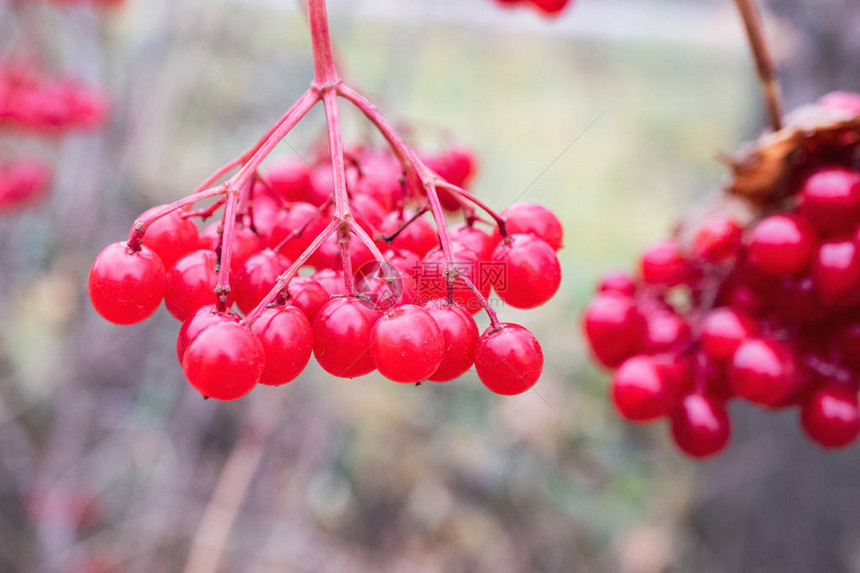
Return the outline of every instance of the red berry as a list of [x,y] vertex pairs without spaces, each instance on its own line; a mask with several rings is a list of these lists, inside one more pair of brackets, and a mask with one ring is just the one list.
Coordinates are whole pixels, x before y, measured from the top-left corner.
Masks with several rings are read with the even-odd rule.
[[490,258],[495,248],[496,244],[491,236],[482,230],[474,226],[464,225],[449,228],[449,236],[452,241],[460,244],[471,250],[477,254],[480,260],[485,260]]
[[344,277],[342,271],[331,269],[322,269],[313,274],[311,278],[315,280],[330,296],[346,295],[346,286]]
[[654,245],[643,253],[640,263],[643,281],[650,285],[675,286],[688,279],[692,271],[689,260],[681,251],[676,242],[670,238]]
[[[262,238],[251,230],[245,227],[238,226],[234,228],[233,243],[233,250],[231,256],[231,270],[235,272],[239,270],[250,257],[261,250],[265,246]],[[207,227],[201,235],[201,239],[205,246],[213,250],[217,249],[218,245],[221,241],[220,222],[215,222]]]
[[636,296],[637,288],[636,284],[631,276],[624,272],[617,271],[611,272],[604,275],[598,284],[596,291],[599,293],[610,293],[630,297]]
[[545,242],[556,251],[562,248],[564,234],[562,224],[552,211],[540,205],[532,203],[515,203],[500,214],[505,220],[508,233],[513,234],[526,234],[533,235]]
[[435,382],[446,382],[458,378],[472,367],[474,363],[479,336],[479,332],[474,320],[469,313],[462,309],[440,301],[433,301],[426,304],[424,308],[432,317],[438,326],[443,336],[445,349],[443,359],[437,370],[427,378]]
[[716,215],[707,219],[698,230],[693,239],[693,250],[702,260],[713,263],[723,262],[732,258],[737,254],[741,246],[743,229],[732,217]]
[[368,308],[357,299],[351,298],[337,298],[329,301],[320,311],[313,324],[313,349],[315,357],[323,369],[336,376],[346,378],[358,377],[373,371],[375,367],[372,355],[370,351],[371,333],[374,324],[380,314]]
[[812,275],[815,286],[823,301],[831,303],[836,302],[860,287],[860,254],[854,241],[846,240],[824,242],[819,247],[813,266]]
[[403,383],[415,383],[426,379],[438,369],[445,355],[445,340],[437,324],[429,313],[420,307],[412,306],[400,306],[383,315],[374,324],[371,335],[371,352],[377,371],[390,380]]
[[847,446],[855,442],[860,432],[860,408],[856,391],[851,391],[841,388],[831,387],[818,389],[810,395],[803,406],[801,418],[803,428],[814,441],[827,448],[839,448]]
[[230,322],[220,322],[206,328],[195,337],[186,350],[183,357],[183,369],[188,380],[204,397],[222,400],[235,400],[248,394],[257,384],[263,371],[265,360],[264,350],[257,336],[239,324]]
[[646,328],[643,342],[643,351],[647,353],[655,353],[668,352],[674,350],[682,350],[684,346],[688,345],[691,337],[690,327],[685,319],[675,312],[663,310],[651,311],[645,315]]
[[[318,208],[308,203],[296,203],[280,210],[276,216],[268,243],[273,248],[283,245],[279,252],[293,259],[298,258],[310,245],[313,241],[324,229],[327,222],[326,217],[320,215]],[[288,237],[293,237],[285,243],[284,242]],[[294,232],[297,234],[301,232],[299,236],[293,236]]]
[[692,394],[684,397],[672,415],[672,432],[675,442],[681,450],[692,457],[703,458],[717,454],[727,446],[731,435],[731,427],[729,415],[724,402],[716,399],[699,394]]
[[289,202],[298,202],[306,200],[311,192],[311,168],[302,160],[288,162],[273,168],[266,176],[267,181],[273,190]]
[[276,284],[277,278],[289,268],[292,262],[284,256],[276,253],[269,249],[265,249],[249,258],[235,276],[233,280],[235,300],[240,311],[246,314],[250,312],[266,297]]
[[495,289],[500,298],[513,307],[525,309],[538,307],[551,299],[558,290],[561,280],[561,267],[555,252],[547,243],[531,235],[516,234],[511,236],[496,249],[493,255],[493,262],[503,265],[503,274],[498,276],[494,284]]
[[[414,283],[414,288],[421,293],[417,300],[422,304],[432,300],[439,299],[446,296],[446,285],[445,272],[446,266],[452,270],[457,269],[461,275],[471,281],[485,298],[489,296],[491,285],[487,276],[482,276],[480,261],[477,254],[464,246],[457,243],[452,243],[452,264],[448,266],[441,248],[434,249],[427,254],[417,266],[413,277]],[[454,303],[472,314],[479,312],[482,308],[478,297],[472,290],[468,288],[463,280],[459,278],[454,282],[453,297]]]
[[618,412],[628,420],[636,422],[648,422],[668,414],[672,405],[672,393],[669,388],[665,377],[658,361],[651,356],[639,355],[626,360],[616,372],[613,378],[611,391],[613,401]]
[[540,345],[532,333],[520,325],[504,323],[496,330],[491,326],[480,337],[475,357],[475,366],[479,377],[486,387],[496,394],[510,396],[520,394],[534,386],[540,377],[543,367],[543,354]]
[[[440,244],[435,228],[431,222],[424,217],[420,217],[412,222],[395,237],[391,244],[392,248],[406,250],[422,257]],[[404,213],[402,219],[399,213],[395,211],[387,215],[380,225],[379,231],[388,237],[403,227],[404,223],[410,220],[414,214],[408,212]]]
[[306,367],[311,357],[313,342],[311,325],[303,312],[294,306],[266,309],[253,324],[251,329],[259,339],[265,352],[265,366],[259,381],[263,385],[276,386],[288,383],[295,379]]
[[729,381],[732,389],[735,394],[754,403],[774,407],[780,406],[793,395],[796,388],[795,377],[797,373],[796,361],[791,350],[781,343],[773,340],[757,339],[749,339],[742,343],[733,355],[729,371]]
[[637,351],[644,332],[644,323],[634,303],[631,299],[613,294],[603,294],[594,298],[586,309],[584,316],[584,329],[594,354],[601,363],[610,368],[615,368]]
[[[170,268],[177,260],[190,252],[200,248],[200,239],[198,229],[192,220],[181,217],[182,211],[174,211],[152,223],[146,230],[143,243],[157,254],[158,254],[166,268]],[[164,207],[160,206],[148,210],[142,214],[141,219]]]
[[366,194],[354,194],[350,200],[350,205],[353,213],[358,221],[368,234],[372,236],[375,231],[379,227],[387,213],[386,209],[377,200],[371,196]]
[[[216,269],[217,257],[213,251],[207,250],[198,250],[187,255],[178,261],[167,273],[167,284],[164,297],[166,306],[169,312],[176,318],[183,321],[201,307],[211,304],[217,301],[214,291],[218,278]],[[227,300],[232,304],[232,293]]]
[[534,5],[546,15],[553,16],[558,14],[565,9],[570,0],[531,0]]
[[146,247],[137,252],[130,252],[126,243],[118,242],[108,246],[97,256],[90,270],[88,282],[88,289],[91,302],[98,313],[107,320],[116,324],[128,325],[140,322],[152,315],[161,303],[165,293],[165,271],[162,263],[157,255]]
[[330,299],[330,295],[315,279],[298,276],[291,279],[287,289],[290,297],[289,303],[303,311],[311,324],[312,324],[318,313],[322,308]]
[[751,318],[743,313],[732,308],[719,308],[708,313],[703,320],[700,337],[702,349],[713,359],[720,363],[725,363],[730,360],[739,346],[746,340],[756,335],[758,330],[756,322]]
[[755,267],[768,274],[775,276],[790,276],[802,273],[810,264],[814,255],[816,239],[814,231],[806,221],[797,216],[783,215],[772,215],[760,221],[751,232],[748,248],[749,260]]
[[835,167],[822,169],[811,175],[804,183],[800,192],[801,208],[803,213],[814,226],[822,233],[837,233],[852,230],[860,220],[860,174],[843,168]]
[[190,343],[194,340],[199,333],[210,326],[222,322],[238,322],[241,318],[234,313],[218,313],[215,304],[201,307],[187,318],[183,322],[178,334],[176,347],[178,358],[181,365],[185,351]]

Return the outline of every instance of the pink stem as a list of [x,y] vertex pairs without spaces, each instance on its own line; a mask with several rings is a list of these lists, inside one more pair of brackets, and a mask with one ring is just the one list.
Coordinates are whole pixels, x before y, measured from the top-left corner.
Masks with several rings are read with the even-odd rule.
[[314,240],[308,247],[284,273],[278,277],[276,284],[267,295],[246,317],[242,322],[249,328],[269,305],[273,304],[288,286],[289,283],[307,261],[313,253],[317,251],[324,241],[337,231],[339,224],[336,220],[332,220],[329,224]]
[[236,225],[236,215],[241,194],[246,191],[230,189],[222,221],[222,244],[218,276],[218,280],[214,291],[217,298],[218,312],[226,312],[228,295],[231,290],[229,282],[231,270],[232,255],[234,244],[233,237]]
[[190,211],[186,212],[181,215],[183,219],[187,219],[197,217],[204,221],[211,216],[226,203],[226,198],[222,198],[206,208],[195,211]]
[[326,5],[325,0],[308,0],[308,16],[310,24],[315,71],[315,78],[314,83],[318,89],[323,90],[327,87],[331,87],[340,82],[340,77],[336,69],[330,38]]
[[475,294],[478,299],[481,306],[487,314],[494,331],[500,329],[500,323],[496,311],[490,306],[488,301],[480,291],[466,276],[459,274],[458,278]]
[[481,200],[463,189],[446,181],[440,181],[439,186],[453,192],[457,195],[475,204],[487,213],[495,222],[499,229],[500,234],[504,239],[509,235],[506,227],[506,223],[503,217],[492,209]]

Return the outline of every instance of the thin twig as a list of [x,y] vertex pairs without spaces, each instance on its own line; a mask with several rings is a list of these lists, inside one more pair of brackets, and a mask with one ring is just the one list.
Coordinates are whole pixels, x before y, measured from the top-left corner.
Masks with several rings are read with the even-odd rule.
[[734,0],[739,11],[747,34],[761,84],[772,129],[777,132],[783,128],[782,113],[781,91],[776,77],[774,63],[764,35],[760,17],[757,10],[750,0]]

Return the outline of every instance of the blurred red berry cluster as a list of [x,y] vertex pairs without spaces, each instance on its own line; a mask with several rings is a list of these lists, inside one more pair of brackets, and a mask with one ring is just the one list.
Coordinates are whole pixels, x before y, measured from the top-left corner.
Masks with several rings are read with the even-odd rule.
[[729,400],[738,398],[769,409],[800,408],[799,422],[810,438],[825,448],[849,446],[860,434],[860,206],[860,94],[836,93],[797,113],[787,128],[766,137],[736,165],[731,191],[743,197],[741,209],[716,208],[693,222],[682,223],[678,233],[643,252],[637,274],[611,273],[601,281],[584,317],[584,328],[596,359],[615,371],[610,391],[619,414],[636,423],[668,417],[677,446],[690,456],[705,457],[723,450],[730,438]]

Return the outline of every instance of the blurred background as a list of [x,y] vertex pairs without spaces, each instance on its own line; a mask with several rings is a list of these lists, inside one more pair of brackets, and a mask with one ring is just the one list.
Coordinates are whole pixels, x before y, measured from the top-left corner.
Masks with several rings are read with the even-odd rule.
[[[163,310],[138,327],[113,327],[95,315],[86,297],[86,273],[93,258],[107,243],[123,239],[140,211],[188,194],[213,169],[249,147],[307,86],[313,74],[309,38],[302,14],[293,0],[131,0],[111,12],[27,2],[0,1],[0,48],[5,58],[39,49],[46,67],[106,88],[113,104],[106,128],[47,141],[14,134],[0,137],[0,155],[24,146],[55,162],[54,190],[41,204],[0,220],[0,572],[495,572],[860,572],[860,451],[825,453],[806,443],[792,412],[773,416],[734,403],[735,435],[727,453],[705,464],[690,463],[670,446],[666,424],[632,428],[615,417],[606,398],[607,376],[590,365],[579,331],[579,315],[597,275],[610,268],[630,266],[640,248],[665,234],[675,219],[726,181],[727,171],[715,157],[757,134],[764,125],[757,84],[741,27],[730,0],[578,0],[559,20],[548,21],[528,10],[502,10],[489,0],[330,0],[331,26],[345,73],[422,148],[449,137],[474,149],[482,166],[474,190],[499,211],[518,199],[553,208],[566,225],[563,289],[550,304],[531,312],[502,309],[502,317],[533,329],[543,344],[548,364],[536,389],[511,399],[487,393],[473,373],[446,385],[399,386],[372,375],[352,381],[334,380],[314,365],[287,387],[258,389],[236,404],[205,401],[185,381],[173,351],[178,324]],[[790,108],[835,89],[860,89],[860,5],[854,0],[771,0],[765,17]],[[279,158],[307,150],[323,133],[322,115],[315,112],[280,146]],[[357,114],[346,113],[346,132],[356,140],[366,129]]]

